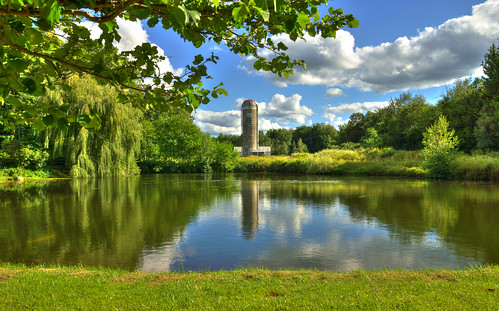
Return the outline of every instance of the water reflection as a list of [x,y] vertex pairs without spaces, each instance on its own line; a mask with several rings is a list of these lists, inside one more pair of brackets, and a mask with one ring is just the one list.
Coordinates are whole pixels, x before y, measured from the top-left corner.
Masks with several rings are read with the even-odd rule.
[[257,181],[251,180],[242,180],[241,183],[242,212],[241,214],[242,236],[247,239],[251,239],[254,238],[258,230],[258,209],[259,185]]
[[401,268],[438,267],[454,268],[472,264],[499,263],[499,235],[496,228],[499,217],[499,193],[497,184],[484,184],[403,180],[341,179],[326,177],[179,175],[156,175],[121,179],[76,180],[72,182],[5,184],[0,187],[0,260],[30,264],[80,264],[112,267],[117,266],[148,271],[231,269],[248,266],[262,266],[272,268],[314,268],[325,270],[375,269],[389,267]]

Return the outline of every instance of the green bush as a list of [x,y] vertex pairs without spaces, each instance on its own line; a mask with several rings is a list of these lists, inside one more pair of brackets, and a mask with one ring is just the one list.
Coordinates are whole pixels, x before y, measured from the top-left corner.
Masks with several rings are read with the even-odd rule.
[[12,158],[12,157],[8,152],[1,150],[0,151],[0,167],[9,167],[15,165],[16,160]]
[[19,149],[16,156],[18,166],[24,168],[35,170],[37,170],[45,167],[49,158],[49,153],[45,150],[34,147],[30,145],[28,145]]
[[424,148],[420,151],[424,159],[424,167],[429,170],[430,177],[435,178],[448,178],[451,174],[451,166],[455,158],[455,148],[459,142],[453,131],[455,130],[448,130],[448,122],[445,116],[440,116],[433,126],[429,127],[423,135],[423,144]]

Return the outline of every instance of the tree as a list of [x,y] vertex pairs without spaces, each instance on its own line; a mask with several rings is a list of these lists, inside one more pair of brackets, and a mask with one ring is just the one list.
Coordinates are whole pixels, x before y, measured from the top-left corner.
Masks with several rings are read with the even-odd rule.
[[483,63],[482,61],[483,70],[486,76],[484,80],[484,85],[486,89],[487,96],[499,100],[499,47],[494,44],[492,44],[485,56]]
[[499,100],[490,100],[484,104],[479,114],[474,131],[474,136],[477,143],[476,148],[484,150],[488,149],[491,150],[499,150]]
[[[259,136],[258,141],[260,146],[270,146],[270,139],[263,131],[259,131]],[[239,146],[241,146],[241,144],[236,145]]]
[[[164,172],[173,169],[174,171],[197,172],[224,172],[232,170],[234,161],[236,157],[233,145],[229,140],[225,140],[221,141],[200,130],[195,124],[192,116],[182,109],[177,108],[167,112],[159,114],[146,115],[146,119],[142,121],[144,129],[144,138],[141,143],[140,165],[156,164],[167,166],[172,162],[179,163],[183,163],[178,167],[165,168]],[[230,137],[236,138],[239,136],[229,135],[222,136],[230,139]],[[152,168],[148,167],[144,171],[148,171]]]
[[484,103],[478,117],[474,131],[474,135],[479,149],[484,149],[499,150],[499,48],[493,43],[485,57],[484,62],[482,63],[484,72],[486,75],[483,82],[485,90],[484,98],[483,99]]
[[444,178],[449,177],[451,165],[454,159],[454,154],[453,152],[459,141],[455,134],[454,130],[448,130],[449,124],[445,116],[441,115],[433,126],[429,127],[424,134],[423,143],[424,147],[421,151],[424,161],[424,165],[429,171],[431,178]]
[[267,135],[270,139],[271,145],[271,151],[273,155],[289,155],[291,150],[292,140],[292,130],[288,129],[280,128],[282,129],[271,129],[267,131]]
[[341,143],[350,142],[359,143],[361,138],[365,135],[364,123],[365,123],[365,115],[359,112],[358,113],[354,113],[350,115],[349,120],[346,124],[340,125],[339,130],[339,142]]
[[173,109],[167,113],[163,113],[150,119],[143,120],[143,122],[147,130],[144,134],[145,136],[142,142],[141,160],[146,160],[150,159],[161,160],[168,158],[183,159],[194,158],[202,146],[203,137],[203,133],[194,123],[192,116],[183,110],[177,109]]
[[242,145],[241,140],[241,135],[235,135],[219,133],[218,137],[217,135],[217,140],[221,142],[226,142],[231,144],[234,146],[240,146]]
[[378,133],[375,128],[371,127],[368,127],[366,135],[362,138],[361,142],[364,147],[371,148],[377,148],[382,146],[382,139],[378,134]]
[[[63,130],[53,128],[49,129],[49,144],[54,156],[64,156],[72,177],[121,176],[140,173],[135,160],[139,151],[142,134],[142,127],[139,121],[142,114],[140,110],[128,104],[116,102],[116,91],[109,86],[101,86],[89,75],[83,77],[74,76],[69,79],[70,89],[57,89],[48,93],[46,97],[40,99],[56,111],[67,111],[71,115],[75,115],[73,122],[62,123],[63,118],[57,121]],[[88,124],[94,121],[88,116],[99,115],[101,126],[98,130],[84,128],[80,123]],[[42,122],[51,125],[55,119],[51,116],[46,116]]]
[[[291,40],[301,39],[307,34],[312,36],[335,37],[336,31],[345,26],[358,27],[358,21],[350,14],[344,14],[343,10],[330,8],[327,14],[320,16],[318,7],[328,0],[307,0],[301,1],[279,0],[246,0],[240,1],[194,0],[183,1],[173,0],[86,0],[74,1],[0,0],[0,104],[7,103],[15,107],[15,113],[7,115],[12,124],[42,121],[45,116],[50,115],[56,119],[55,126],[66,122],[73,117],[66,114],[55,114],[41,101],[36,110],[26,110],[16,96],[21,93],[40,96],[64,83],[65,79],[75,73],[85,73],[94,77],[99,83],[115,85],[121,98],[152,107],[175,106],[191,111],[221,94],[227,94],[220,84],[212,90],[203,88],[203,80],[211,78],[207,70],[207,63],[216,63],[219,57],[198,55],[180,77],[171,72],[161,73],[158,69],[158,62],[163,59],[155,46],[145,43],[129,51],[119,51],[113,47],[113,42],[120,41],[117,19],[146,22],[149,27],[160,25],[163,29],[172,31],[197,48],[210,41],[226,45],[234,53],[244,56],[251,55],[255,57],[254,68],[286,77],[293,72],[293,66],[305,66],[302,60],[291,60],[285,51],[287,47],[282,43],[272,39],[281,34],[288,34]],[[89,30],[82,25],[83,20],[96,23],[103,32],[98,39],[92,39]],[[271,58],[266,58],[259,52],[268,48],[274,52]]]
[[476,147],[476,141],[474,133],[478,118],[483,105],[482,90],[482,82],[480,78],[473,81],[469,79],[458,79],[453,87],[449,88],[446,93],[437,104],[437,108],[440,113],[446,116],[450,126],[456,131],[456,135],[460,138],[460,150],[470,151]]
[[306,143],[305,145],[300,137],[297,142],[293,142],[291,149],[291,153],[304,153],[308,152],[308,149]]

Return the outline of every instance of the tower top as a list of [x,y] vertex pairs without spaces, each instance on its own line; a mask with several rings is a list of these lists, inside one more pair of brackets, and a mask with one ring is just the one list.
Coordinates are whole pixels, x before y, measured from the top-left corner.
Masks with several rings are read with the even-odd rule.
[[243,103],[241,107],[242,108],[250,107],[255,106],[253,107],[258,107],[257,103],[254,101],[250,99],[246,99]]

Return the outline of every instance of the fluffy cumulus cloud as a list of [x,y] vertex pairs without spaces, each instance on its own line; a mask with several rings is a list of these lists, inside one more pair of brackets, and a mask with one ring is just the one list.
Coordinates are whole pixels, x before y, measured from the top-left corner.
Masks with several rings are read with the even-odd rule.
[[306,123],[307,116],[310,116],[314,113],[311,109],[301,104],[302,95],[296,94],[289,97],[280,94],[276,94],[272,97],[271,101],[267,103],[263,102],[259,104],[259,117],[270,118],[275,119],[278,123],[287,124],[291,122],[298,124],[302,124]]
[[[354,87],[366,91],[375,91],[380,93],[415,88],[425,88],[442,85],[460,77],[480,73],[481,62],[488,47],[497,39],[499,31],[499,0],[489,0],[481,4],[473,6],[472,15],[451,19],[436,28],[426,28],[414,37],[401,37],[393,42],[384,43],[377,46],[355,47],[354,37],[346,31],[338,30],[336,39],[313,38],[306,35],[305,41],[292,42],[287,36],[275,36],[274,41],[281,41],[289,47],[288,53],[291,57],[306,60],[308,70],[296,69],[295,74],[286,80],[264,72],[256,73],[266,76],[277,85],[300,84]],[[254,72],[252,68],[253,57],[243,60],[242,67],[250,72]]]
[[328,98],[333,97],[346,96],[346,95],[341,89],[337,88],[329,88],[326,90],[325,97]]
[[[269,102],[257,102],[259,114],[259,130],[266,131],[270,129],[275,129],[287,127],[292,123],[296,125],[306,124],[310,123],[308,117],[312,115],[313,111],[309,108],[301,104],[302,95],[296,94],[289,97],[279,94],[275,94]],[[218,112],[203,110],[198,110],[195,115],[195,121],[202,131],[207,132],[213,135],[220,133],[238,135],[241,133],[241,125],[240,108],[245,99],[239,98],[235,100],[239,110],[234,110]]]
[[221,112],[217,112],[204,110],[198,110],[195,114],[195,123],[203,132],[207,132],[214,135],[221,133],[235,135],[241,135],[241,118],[239,110],[233,110]]
[[342,118],[337,115],[340,114],[350,114],[356,112],[365,112],[374,110],[378,108],[386,107],[389,103],[387,100],[382,102],[359,102],[347,104],[341,104],[338,106],[330,107],[326,107],[324,112],[323,117],[329,119],[333,125],[337,126],[346,122]]
[[[125,51],[134,49],[137,46],[149,41],[147,32],[143,28],[141,23],[139,22],[128,21],[117,17],[117,23],[119,27],[118,32],[122,39],[118,42],[115,42],[115,46],[121,51]],[[174,68],[166,56],[165,59],[158,64],[159,73],[173,72],[176,76],[182,74],[184,68]],[[102,31],[97,24],[88,21],[81,24],[90,30],[91,38],[96,39],[101,35]],[[161,56],[165,56],[164,50],[155,44],[151,44],[158,49],[158,54]]]

